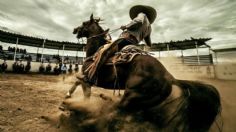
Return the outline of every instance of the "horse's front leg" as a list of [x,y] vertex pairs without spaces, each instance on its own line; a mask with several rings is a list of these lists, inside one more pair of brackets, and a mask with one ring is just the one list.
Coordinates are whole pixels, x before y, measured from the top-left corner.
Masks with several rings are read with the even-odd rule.
[[77,80],[72,87],[71,87],[67,93],[65,98],[70,98],[72,94],[73,94],[77,87],[77,86],[81,84],[81,80]]
[[77,86],[81,84],[82,86],[82,88],[85,99],[89,99],[91,95],[91,85],[85,81],[84,80],[84,75],[82,74],[78,74],[77,76],[77,80],[74,84],[70,89],[66,95],[66,98],[70,98],[72,94],[73,94],[77,87]]
[[91,85],[83,80],[80,80],[81,82],[83,92],[84,96],[85,99],[89,99],[91,95]]

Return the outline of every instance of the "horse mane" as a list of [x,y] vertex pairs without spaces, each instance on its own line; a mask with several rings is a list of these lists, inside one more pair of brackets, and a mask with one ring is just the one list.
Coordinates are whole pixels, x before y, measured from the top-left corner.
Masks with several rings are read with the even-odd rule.
[[108,30],[104,30],[99,24],[98,22],[95,22],[97,26],[98,27],[94,30],[97,30],[97,34],[94,35],[88,38],[87,37],[86,52],[86,57],[90,57],[90,56],[94,55],[99,48],[107,43],[106,34],[107,31],[108,33]]

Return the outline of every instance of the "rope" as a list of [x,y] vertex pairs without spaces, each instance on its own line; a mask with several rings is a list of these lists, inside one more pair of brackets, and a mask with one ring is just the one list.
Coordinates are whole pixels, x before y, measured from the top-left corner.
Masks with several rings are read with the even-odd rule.
[[116,67],[113,61],[113,67],[115,74],[115,79],[113,93],[113,97],[115,94],[115,92],[117,84],[117,72]]
[[[101,33],[97,35],[92,36],[86,39],[89,39],[101,36],[107,34],[106,32],[102,32],[104,33]],[[110,34],[117,32],[120,28],[115,28],[117,29],[110,30],[108,33]]]
[[116,87],[118,87],[118,94],[120,97],[120,89],[119,80],[117,72],[117,70],[115,62],[111,63],[113,64],[113,67],[115,75],[114,87],[113,92],[113,97],[115,95]]
[[119,30],[121,29],[119,28],[115,28],[117,29],[110,30],[109,33],[111,34],[118,31]]

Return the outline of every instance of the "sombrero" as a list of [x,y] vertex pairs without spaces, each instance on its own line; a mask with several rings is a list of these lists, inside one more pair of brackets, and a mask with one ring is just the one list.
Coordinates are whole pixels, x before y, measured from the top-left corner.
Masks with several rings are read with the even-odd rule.
[[148,18],[150,23],[152,24],[153,23],[155,19],[157,14],[155,9],[149,6],[143,5],[138,5],[134,6],[130,9],[129,14],[130,14],[130,18],[133,19],[136,17],[137,17],[138,14],[142,12],[142,13],[146,14]]

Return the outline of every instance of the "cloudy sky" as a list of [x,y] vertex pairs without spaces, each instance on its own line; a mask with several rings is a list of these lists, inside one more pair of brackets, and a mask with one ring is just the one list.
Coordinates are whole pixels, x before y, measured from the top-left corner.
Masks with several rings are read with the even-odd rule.
[[[158,11],[158,17],[151,27],[153,27],[152,38],[153,42],[166,42],[172,40],[179,40],[188,39],[192,37],[196,38],[201,37],[210,37],[214,39],[209,44],[214,48],[236,47],[236,0],[98,0],[23,0],[0,0],[0,25],[2,29],[33,36],[45,38],[62,41],[67,41],[78,42],[72,32],[73,28],[81,24],[82,21],[88,20],[91,13],[95,16],[104,19],[102,26],[106,28],[114,29],[128,23],[130,20],[128,13],[130,8],[134,5],[139,4],[151,5]],[[114,38],[121,32],[117,32],[111,36]]]

